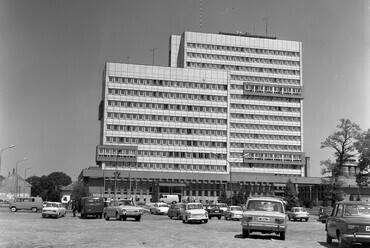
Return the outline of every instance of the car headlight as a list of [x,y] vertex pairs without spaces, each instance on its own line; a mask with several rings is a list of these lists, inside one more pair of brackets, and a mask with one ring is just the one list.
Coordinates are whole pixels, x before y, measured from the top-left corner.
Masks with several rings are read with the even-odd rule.
[[251,222],[253,219],[253,217],[248,217],[244,218],[246,220],[244,221]]
[[356,233],[358,230],[359,226],[357,225],[348,225],[348,229],[351,230],[355,231]]
[[283,224],[284,223],[284,219],[277,218],[276,220],[275,218],[275,223],[279,224]]

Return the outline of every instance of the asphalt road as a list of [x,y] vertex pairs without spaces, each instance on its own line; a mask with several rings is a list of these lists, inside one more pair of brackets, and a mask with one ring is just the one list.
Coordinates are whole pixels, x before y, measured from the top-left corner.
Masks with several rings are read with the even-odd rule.
[[[172,220],[165,216],[159,216],[145,213],[141,221],[137,222],[133,220],[121,221],[90,218],[84,219],[73,217],[71,212],[67,212],[67,216],[59,219],[42,218],[40,212],[36,213],[29,211],[19,211],[12,214],[8,208],[0,207],[0,247],[13,248],[28,247],[32,248],[55,247],[131,247],[174,247],[178,248],[187,247],[210,247],[214,248],[237,247],[245,247],[262,248],[271,247],[275,248],[282,247],[297,248],[302,247],[319,248],[328,247],[326,248],[338,247],[335,239],[331,245],[325,244],[325,225],[317,221],[317,216],[312,216],[308,222],[289,222],[285,241],[280,240],[274,235],[261,235],[253,232],[250,239],[242,239],[240,222],[214,218],[206,224],[183,224],[181,220]],[[353,247],[364,247],[359,244]]]

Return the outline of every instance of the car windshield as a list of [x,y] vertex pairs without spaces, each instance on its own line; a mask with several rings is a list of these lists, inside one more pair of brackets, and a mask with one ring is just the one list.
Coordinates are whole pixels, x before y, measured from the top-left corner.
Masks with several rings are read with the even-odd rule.
[[247,210],[274,212],[278,212],[283,213],[283,210],[282,203],[274,201],[262,200],[249,200],[247,206]]
[[59,204],[55,203],[48,203],[47,202],[46,207],[58,207]]
[[217,205],[210,205],[206,208],[209,209],[219,209],[221,208]]
[[347,204],[345,207],[344,216],[361,217],[370,217],[370,203],[369,205],[365,204],[359,204],[353,203],[355,204]]
[[188,204],[188,209],[203,209],[203,206],[200,204],[190,204],[189,206]]
[[231,207],[230,210],[233,211],[242,211],[242,208],[240,207]]
[[89,198],[91,199],[87,199],[86,202],[89,203],[98,203],[102,201],[98,198],[96,199],[93,198]]
[[227,204],[223,203],[219,203],[218,206],[223,207],[228,207]]
[[120,201],[119,200],[118,205],[129,206],[134,206],[134,203],[130,200],[126,200],[128,201]]
[[161,204],[162,203],[158,204],[158,207],[168,207],[168,205],[163,203]]
[[306,209],[304,208],[296,208],[295,207],[294,212],[306,212]]

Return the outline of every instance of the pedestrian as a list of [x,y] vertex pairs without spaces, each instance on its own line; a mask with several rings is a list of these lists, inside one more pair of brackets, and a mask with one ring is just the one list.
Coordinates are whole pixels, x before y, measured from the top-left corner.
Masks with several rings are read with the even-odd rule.
[[72,206],[73,217],[76,217],[77,206],[77,202],[75,201],[73,201]]

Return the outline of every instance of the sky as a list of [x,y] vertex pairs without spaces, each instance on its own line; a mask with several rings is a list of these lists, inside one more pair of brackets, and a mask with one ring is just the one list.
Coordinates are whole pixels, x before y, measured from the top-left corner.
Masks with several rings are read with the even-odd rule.
[[186,31],[210,33],[227,32],[246,32],[262,35],[266,34],[266,18],[267,22],[267,34],[282,40],[302,41],[303,52],[304,118],[304,151],[311,159],[311,176],[320,176],[320,161],[332,158],[333,150],[320,148],[320,143],[336,130],[341,118],[349,119],[365,130],[370,129],[370,1],[358,0],[202,0],[202,8],[199,0],[81,0],[77,1],[63,0],[0,0],[0,150],[13,144],[16,147],[2,151],[0,174],[7,176],[18,162],[18,174],[25,177],[47,175],[55,171],[67,173],[74,181],[83,169],[95,165],[95,151],[99,141],[98,106],[102,96],[102,73],[106,62],[128,62],[136,64],[152,64],[154,49],[154,65],[168,66],[169,36],[173,34],[179,35]]

